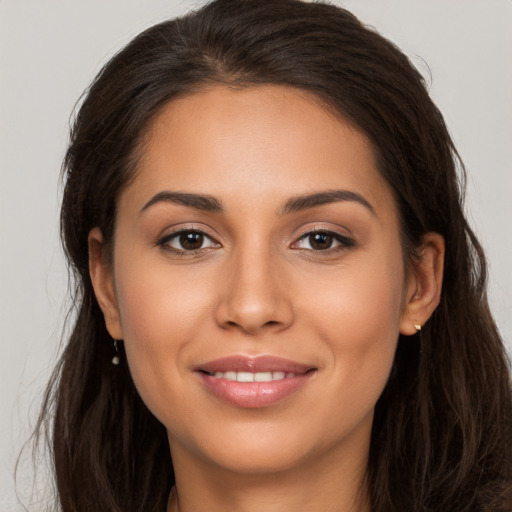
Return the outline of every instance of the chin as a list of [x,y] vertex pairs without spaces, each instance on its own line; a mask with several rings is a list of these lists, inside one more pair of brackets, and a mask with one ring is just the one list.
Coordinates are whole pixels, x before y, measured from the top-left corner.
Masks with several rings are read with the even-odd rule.
[[263,475],[274,474],[288,471],[299,468],[305,464],[309,458],[307,453],[302,453],[299,447],[282,449],[282,447],[276,447],[275,443],[265,447],[251,447],[237,446],[233,445],[234,449],[229,451],[225,450],[221,453],[214,454],[213,462],[219,467],[227,471],[243,475]]

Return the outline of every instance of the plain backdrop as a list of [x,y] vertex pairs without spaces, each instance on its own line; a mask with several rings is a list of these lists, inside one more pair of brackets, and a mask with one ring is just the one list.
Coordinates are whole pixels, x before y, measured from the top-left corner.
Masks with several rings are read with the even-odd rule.
[[[67,142],[70,114],[77,99],[104,62],[118,49],[141,30],[154,23],[201,5],[201,0],[0,0],[0,404],[0,511],[5,512],[23,510],[16,500],[13,475],[16,458],[34,423],[44,388],[59,351],[62,326],[66,310],[67,273],[58,241],[59,177],[60,166]],[[512,0],[347,0],[339,2],[393,41],[407,53],[424,75],[431,76],[431,94],[441,109],[469,172],[467,209],[469,216],[487,251],[490,264],[490,296],[492,309],[509,348],[512,340]],[[18,485],[21,497],[28,502],[32,480],[30,465],[22,464]],[[37,503],[30,510],[44,510]]]

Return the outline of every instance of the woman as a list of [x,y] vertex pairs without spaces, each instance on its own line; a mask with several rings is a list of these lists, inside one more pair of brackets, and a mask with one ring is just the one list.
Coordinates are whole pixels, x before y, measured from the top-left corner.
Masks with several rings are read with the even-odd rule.
[[64,244],[78,283],[76,323],[45,404],[45,415],[55,402],[53,445],[59,499],[63,510],[174,511],[222,510],[409,511],[495,511],[511,509],[511,406],[508,368],[502,343],[485,301],[485,258],[463,215],[456,152],[440,114],[429,98],[418,73],[395,47],[342,10],[329,5],[280,0],[273,2],[219,0],[184,18],[164,23],[145,31],[108,63],[91,87],[78,113],[65,163],[66,184],[61,217]]

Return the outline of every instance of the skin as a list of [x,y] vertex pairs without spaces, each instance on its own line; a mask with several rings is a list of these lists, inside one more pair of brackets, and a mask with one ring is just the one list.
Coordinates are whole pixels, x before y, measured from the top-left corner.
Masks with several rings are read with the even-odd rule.
[[[257,86],[237,90],[219,86],[171,102],[162,109],[147,133],[137,176],[120,195],[112,263],[106,260],[101,231],[96,227],[89,236],[91,278],[111,336],[124,341],[129,367],[142,399],[167,429],[177,483],[169,501],[169,511],[226,511],[369,511],[364,483],[374,408],[389,376],[399,333],[415,334],[414,324],[424,324],[439,302],[444,246],[441,236],[428,233],[412,268],[404,269],[398,216],[390,188],[377,171],[372,147],[362,132],[330,113],[307,93],[280,86]],[[236,407],[212,395],[195,371],[199,363],[233,355],[274,355],[305,364],[316,371],[296,393],[270,406],[252,409]],[[296,196],[334,190],[348,191],[367,201],[339,200],[296,211],[283,212],[283,205]],[[147,202],[165,190],[217,197],[224,211],[205,211],[166,200]],[[187,229],[205,232],[200,250],[185,251],[174,231]],[[332,246],[322,251],[309,235],[313,229],[333,233]]]

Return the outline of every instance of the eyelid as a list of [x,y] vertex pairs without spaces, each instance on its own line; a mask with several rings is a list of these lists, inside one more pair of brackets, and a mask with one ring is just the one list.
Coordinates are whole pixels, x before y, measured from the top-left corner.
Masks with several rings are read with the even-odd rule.
[[[332,228],[316,226],[303,231],[299,236],[297,236],[291,246],[292,249],[296,249],[318,253],[319,254],[333,252],[350,248],[356,245],[354,240],[351,236],[343,234]],[[318,250],[299,247],[295,247],[299,242],[316,233],[325,234],[330,236],[338,243],[333,247],[322,250]]]
[[[214,247],[221,247],[221,244],[210,234],[205,230],[193,225],[181,226],[173,228],[171,231],[162,236],[159,236],[155,244],[155,245],[163,248],[167,251],[185,255],[190,254],[194,254],[197,252]],[[176,238],[181,234],[188,232],[198,233],[211,241],[212,245],[194,250],[189,250],[172,247],[168,242]]]
[[[179,255],[193,255],[199,252],[214,248],[222,247],[222,244],[206,230],[194,225],[180,225],[173,228],[164,235],[159,236],[155,244],[170,252],[173,252]],[[312,226],[304,229],[299,235],[294,238],[291,248],[297,250],[301,250],[314,253],[323,254],[345,250],[357,245],[351,235],[343,234],[334,228],[325,226]],[[208,247],[201,247],[197,249],[181,249],[176,247],[172,247],[168,242],[180,236],[180,234],[189,232],[199,233],[209,241]],[[303,240],[316,233],[324,234],[332,237],[335,243],[334,246],[324,249],[317,249],[300,247],[296,246]]]

